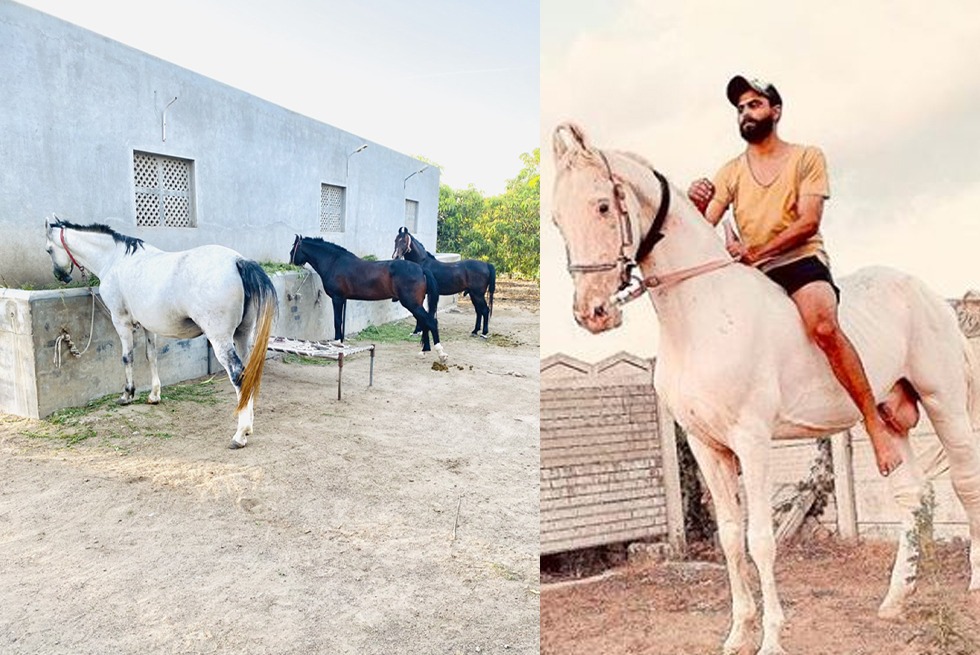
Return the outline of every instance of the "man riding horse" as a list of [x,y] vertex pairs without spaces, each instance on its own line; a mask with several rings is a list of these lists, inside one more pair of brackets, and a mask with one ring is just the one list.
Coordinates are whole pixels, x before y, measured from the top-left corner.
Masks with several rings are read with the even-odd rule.
[[[808,335],[827,357],[835,376],[859,409],[874,449],[878,469],[883,476],[889,475],[902,461],[892,441],[894,428],[908,430],[908,425],[888,425],[879,412],[865,370],[856,350],[838,323],[838,290],[829,271],[829,261],[819,229],[825,200],[830,195],[825,157],[819,148],[784,142],[776,132],[783,105],[780,94],[772,84],[735,75],[727,85],[727,99],[736,108],[740,134],[748,144],[744,152],[721,167],[713,182],[703,178],[692,183],[687,194],[711,224],[716,226],[731,205],[741,240],[727,230],[729,253],[744,263],[757,267],[789,293],[802,318]],[[890,402],[881,409],[888,418],[896,413]]]

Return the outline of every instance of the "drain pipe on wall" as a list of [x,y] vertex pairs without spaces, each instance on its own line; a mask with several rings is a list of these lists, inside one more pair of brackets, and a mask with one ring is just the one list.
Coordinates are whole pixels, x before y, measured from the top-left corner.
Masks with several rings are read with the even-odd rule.
[[166,143],[166,125],[167,127],[166,119],[166,115],[168,110],[173,103],[177,101],[178,97],[176,95],[166,106],[163,111],[162,122],[162,141]]

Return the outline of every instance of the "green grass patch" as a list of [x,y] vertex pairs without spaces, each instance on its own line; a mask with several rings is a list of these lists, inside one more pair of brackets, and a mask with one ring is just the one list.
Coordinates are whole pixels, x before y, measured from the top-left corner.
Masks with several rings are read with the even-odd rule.
[[[53,278],[47,282],[38,283],[27,281],[15,288],[26,291],[43,290],[71,289],[78,288],[96,287],[100,285],[100,280],[94,275],[89,275],[88,279],[76,275],[72,282],[65,284]],[[11,288],[4,284],[0,284],[0,287]]]
[[302,271],[306,270],[302,267],[291,264],[278,262],[265,261],[258,263],[266,273],[270,275],[281,272],[296,272]]
[[379,325],[372,325],[365,328],[356,335],[358,339],[377,343],[414,342],[419,340],[419,336],[411,333],[414,326],[414,318],[410,321],[401,321]]
[[[38,431],[23,431],[23,435],[30,438],[49,439],[64,442],[68,447],[99,435],[96,429],[86,423],[85,419],[98,411],[113,412],[117,409],[117,395],[109,394],[79,407],[66,408],[55,412],[42,420],[51,428]],[[215,376],[201,382],[168,386],[161,389],[161,401],[166,403],[192,402],[209,405],[217,404]],[[152,438],[165,439],[173,438],[173,433],[145,428],[133,424],[127,420],[123,421],[130,430]],[[134,399],[134,403],[146,403],[149,393],[144,391]],[[118,438],[122,435],[110,431],[107,438]]]

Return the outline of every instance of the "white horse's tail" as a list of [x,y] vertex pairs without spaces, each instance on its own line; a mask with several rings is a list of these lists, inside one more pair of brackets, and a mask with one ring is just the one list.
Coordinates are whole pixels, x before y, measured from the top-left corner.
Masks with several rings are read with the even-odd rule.
[[240,379],[240,395],[236,413],[242,411],[248,404],[250,400],[257,398],[266,357],[267,347],[272,322],[278,310],[277,294],[269,277],[256,262],[248,260],[239,260],[238,267],[242,279],[245,296],[245,316],[254,306],[256,319],[255,334],[250,353]]

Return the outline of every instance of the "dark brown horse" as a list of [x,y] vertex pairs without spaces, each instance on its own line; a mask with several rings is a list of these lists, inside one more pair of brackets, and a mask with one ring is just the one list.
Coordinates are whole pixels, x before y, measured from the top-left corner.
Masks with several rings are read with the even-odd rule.
[[[393,259],[403,258],[419,264],[434,275],[440,294],[449,295],[458,293],[469,294],[477,314],[475,328],[470,335],[487,337],[489,319],[492,312],[495,283],[495,268],[492,264],[478,260],[466,259],[458,262],[448,263],[441,262],[425,249],[425,247],[403,226],[396,235]],[[489,305],[486,299],[485,295],[489,295]]]
[[[378,300],[398,300],[416,319],[417,323],[422,329],[422,351],[430,351],[429,332],[441,359],[446,359],[440,342],[436,315],[439,292],[434,276],[415,263],[403,260],[371,261],[363,260],[341,246],[318,238],[297,235],[290,253],[290,263],[300,266],[308,263],[319,275],[325,292],[330,296],[333,304],[335,339],[343,342],[346,305],[348,299],[373,301]],[[421,303],[428,297],[428,313]]]

